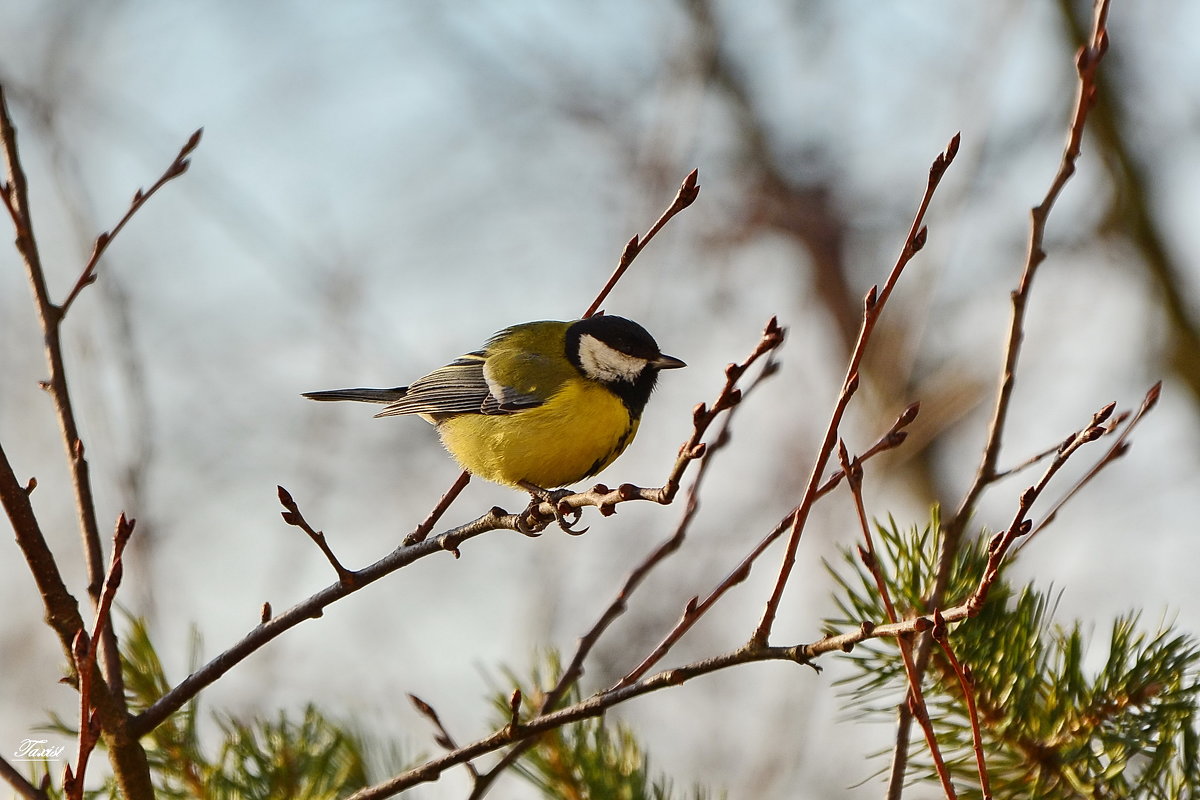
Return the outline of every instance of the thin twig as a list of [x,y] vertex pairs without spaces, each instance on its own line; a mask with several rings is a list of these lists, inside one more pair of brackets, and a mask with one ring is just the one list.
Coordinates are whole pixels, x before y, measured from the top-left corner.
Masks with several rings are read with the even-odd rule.
[[1040,497],[1053,477],[1072,455],[1084,445],[1101,437],[1104,433],[1103,423],[1110,417],[1116,404],[1110,403],[1094,414],[1091,423],[1065,439],[1056,455],[1037,482],[1025,490],[1020,497],[1017,510],[1012,521],[1006,530],[994,535],[989,544],[989,558],[979,585],[969,602],[973,607],[981,608],[1005,558],[1009,549],[1016,540],[1029,534],[1033,526],[1029,516],[1031,507]]
[[974,691],[974,682],[970,668],[961,664],[954,653],[948,638],[948,629],[944,620],[935,609],[934,616],[934,627],[930,630],[931,637],[941,648],[958,679],[966,706],[971,727],[973,746],[983,800],[991,800],[991,794]]
[[170,181],[184,174],[190,166],[190,157],[199,145],[203,132],[203,127],[194,132],[180,150],[173,161],[148,190],[138,189],[135,193],[126,212],[111,230],[100,233],[94,241],[92,252],[73,288],[59,307],[58,317],[64,317],[71,306],[85,287],[95,282],[97,278],[95,271],[100,258],[114,239],[131,219],[151,197]]
[[354,572],[344,567],[337,558],[329,546],[323,532],[315,530],[308,523],[289,492],[283,486],[277,486],[279,500],[286,510],[280,513],[284,521],[288,524],[302,529],[319,548],[333,567],[338,577],[339,582],[353,584],[355,577]]
[[20,797],[26,800],[50,800],[50,795],[47,789],[35,786],[19,771],[15,768],[4,758],[0,756],[0,777],[10,785]]
[[1000,384],[979,467],[974,480],[955,515],[947,524],[943,545],[952,544],[951,550],[956,550],[959,538],[984,489],[997,478],[996,468],[1015,383],[1015,376],[1024,337],[1025,316],[1033,280],[1046,257],[1043,247],[1049,215],[1070,178],[1074,175],[1081,148],[1086,120],[1095,97],[1097,69],[1108,48],[1107,18],[1110,0],[1097,0],[1092,34],[1089,42],[1077,52],[1076,65],[1079,78],[1077,95],[1064,149],[1056,174],[1041,202],[1031,210],[1029,236],[1024,266],[1017,288],[1011,293],[1012,313]]
[[97,674],[96,667],[98,650],[95,643],[101,640],[105,628],[111,624],[111,606],[123,576],[122,554],[135,526],[135,520],[128,520],[122,513],[116,523],[109,567],[107,571],[100,602],[95,614],[91,637],[82,629],[76,633],[72,653],[79,678],[80,713],[76,767],[73,772],[68,764],[65,769],[64,792],[70,800],[81,800],[84,796],[84,781],[90,755],[99,741],[101,730],[100,717],[92,697],[93,674]]
[[469,472],[464,470],[458,477],[453,485],[444,493],[435,506],[422,522],[402,540],[404,544],[413,544],[423,541],[428,535],[452,503],[467,486],[471,477]]
[[641,239],[635,234],[628,242],[620,258],[616,268],[605,285],[581,317],[588,318],[597,312],[609,294],[634,260],[650,241],[673,217],[692,204],[698,196],[700,189],[698,182],[698,170],[694,169],[683,181],[672,203]]
[[[1060,509],[1070,500],[1104,468],[1125,454],[1129,450],[1128,438],[1138,423],[1156,404],[1160,396],[1162,384],[1159,380],[1147,392],[1140,407],[1121,432],[1115,441],[1104,454],[1051,508],[1025,539],[1020,542],[1014,550],[1014,557],[1045,527],[1055,520]],[[1105,433],[1114,429],[1109,425]]]
[[[408,697],[420,714],[428,718],[437,730],[435,742],[447,750],[457,750],[458,746],[454,738],[445,726],[434,708],[428,703],[413,694],[409,693]],[[480,776],[474,764],[467,760],[464,764],[474,781],[478,781]]]
[[848,364],[844,381],[807,483],[804,494],[795,514],[778,576],[759,623],[751,637],[755,643],[766,644],[795,561],[800,539],[828,460],[833,450],[842,417],[859,383],[859,368],[875,325],[904,268],[924,245],[928,235],[923,220],[938,184],[958,152],[960,137],[955,133],[944,152],[935,158],[929,170],[927,185],[899,257],[880,291],[874,287],[866,294],[858,338]]
[[[866,545],[858,547],[858,555],[874,578],[879,593],[889,622],[894,623],[898,620],[874,547],[862,491],[864,473],[859,458],[850,459],[843,440],[839,439],[839,462],[846,477],[846,483],[852,494],[857,516]],[[897,644],[908,683],[908,697],[914,713],[922,727],[934,766],[948,800],[955,800],[957,796],[953,786],[930,719],[913,657],[911,637],[897,637]]]
[[[17,249],[23,259],[38,311],[49,375],[45,384],[53,396],[70,471],[88,582],[88,593],[94,609],[100,606],[105,567],[88,466],[69,394],[61,338],[62,309],[51,301],[34,231],[27,182],[20,159],[16,129],[10,115],[3,89],[0,85],[0,145],[3,149],[7,179],[0,191],[14,224]],[[114,775],[121,793],[133,800],[151,800],[153,793],[145,752],[138,741],[127,734],[127,710],[117,637],[111,625],[103,627],[98,645],[103,676],[91,676],[93,698],[105,736]],[[15,512],[24,526],[17,536],[46,605],[48,623],[54,628],[70,659],[75,634],[84,629],[76,603],[64,587],[53,556],[46,545],[32,512],[14,498],[4,498],[11,518]],[[6,483],[12,472],[5,459],[0,483]]]

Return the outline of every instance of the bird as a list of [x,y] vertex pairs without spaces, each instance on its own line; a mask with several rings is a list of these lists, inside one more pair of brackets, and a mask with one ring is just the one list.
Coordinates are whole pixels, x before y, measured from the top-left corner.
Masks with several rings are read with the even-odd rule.
[[682,360],[662,353],[654,338],[639,324],[623,317],[602,314],[572,321],[536,321],[514,325],[497,332],[479,349],[468,353],[405,386],[390,388],[353,388],[303,393],[303,397],[319,401],[353,401],[386,404],[375,416],[416,415],[435,425],[445,448],[465,471],[481,478],[529,492],[536,499],[553,499],[553,491],[597,474],[622,454],[634,437],[660,371],[687,366]]

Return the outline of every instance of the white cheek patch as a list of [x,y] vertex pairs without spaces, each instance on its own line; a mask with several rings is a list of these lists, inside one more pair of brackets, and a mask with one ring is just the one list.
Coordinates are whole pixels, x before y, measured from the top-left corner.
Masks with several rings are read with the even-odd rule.
[[579,346],[579,359],[583,372],[589,377],[602,382],[612,382],[619,381],[634,382],[647,366],[646,360],[620,352],[589,334],[585,334],[580,337]]

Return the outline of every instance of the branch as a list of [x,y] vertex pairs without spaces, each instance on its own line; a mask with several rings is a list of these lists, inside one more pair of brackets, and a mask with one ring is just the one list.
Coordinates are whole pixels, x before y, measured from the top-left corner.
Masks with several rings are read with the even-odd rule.
[[[874,578],[877,590],[883,602],[889,623],[897,623],[897,615],[876,556],[862,492],[863,472],[861,461],[857,458],[851,459],[843,442],[839,439],[839,461],[852,494],[858,519],[865,543],[858,548],[858,555]],[[957,796],[940,750],[920,685],[920,678],[913,658],[911,637],[898,637],[897,644],[908,684],[908,697],[913,714],[920,723],[938,776],[947,800],[955,800]]]
[[1017,287],[1011,294],[1012,315],[1002,370],[1002,376],[978,471],[957,512],[946,526],[943,552],[954,552],[957,548],[958,540],[984,489],[998,477],[996,467],[1015,382],[1015,375],[1021,352],[1028,299],[1034,277],[1046,257],[1043,246],[1049,215],[1068,181],[1075,172],[1088,113],[1095,99],[1097,69],[1108,48],[1107,19],[1109,0],[1097,0],[1093,29],[1089,43],[1077,52],[1076,65],[1079,78],[1077,94],[1064,150],[1055,176],[1041,202],[1031,210],[1031,224],[1024,267]]
[[693,203],[698,196],[700,189],[698,182],[698,170],[694,169],[685,179],[671,204],[643,237],[633,236],[627,244],[620,258],[618,265],[605,285],[581,317],[588,318],[597,312],[611,291],[637,256],[657,233],[675,216]]
[[[83,287],[95,281],[95,268],[101,254],[130,219],[161,186],[187,170],[187,157],[199,143],[200,131],[193,134],[174,161],[147,193],[138,189],[127,212],[112,230],[97,237],[92,254],[74,287],[60,306],[51,301],[33,227],[27,182],[19,157],[16,129],[9,114],[3,91],[0,86],[0,131],[7,168],[7,184],[0,186],[0,192],[14,224],[17,249],[22,255],[38,309],[49,373],[46,385],[54,398],[71,472],[89,583],[88,589],[94,609],[98,604],[105,573],[102,548],[88,466],[69,394],[60,336],[61,324],[68,309]],[[115,633],[110,626],[101,639],[102,664],[106,681],[119,705],[125,706],[123,682]]]
[[106,575],[101,601],[96,611],[91,637],[82,629],[77,632],[72,645],[72,657],[79,677],[80,719],[76,768],[74,773],[68,764],[65,768],[64,792],[70,800],[84,800],[84,781],[90,755],[98,742],[101,730],[99,715],[92,700],[92,676],[96,671],[97,649],[94,643],[101,639],[105,628],[111,625],[110,609],[123,575],[122,553],[134,529],[134,522],[121,514],[116,524],[110,565]]
[[[19,796],[28,800],[50,800],[50,795],[45,787],[34,786],[25,776],[2,757],[0,757],[0,776],[16,791]],[[44,776],[48,781],[49,775]]]
[[[544,529],[554,518],[549,502],[512,514],[497,506],[475,519],[431,538],[410,542],[411,535],[391,553],[362,569],[339,574],[339,580],[276,616],[260,613],[260,624],[239,641],[191,674],[131,721],[131,728],[139,736],[153,729],[197,694],[245,658],[287,630],[304,621],[322,616],[325,607],[420,559],[438,552],[447,551],[458,557],[461,543],[492,530],[510,530],[528,534],[531,523]],[[624,484],[613,491],[599,484],[587,491],[566,496],[559,501],[560,508],[579,509],[595,505],[605,515],[613,514],[618,503],[641,499],[669,505],[677,491],[679,478],[693,460],[703,458],[706,448],[700,439],[716,417],[734,407],[741,395],[734,385],[751,363],[782,343],[783,332],[772,318],[751,356],[740,365],[731,365],[726,370],[726,382],[711,410],[699,406],[693,416],[693,433],[683,445],[663,487],[645,488]],[[285,490],[281,490],[281,501],[286,497],[284,520],[296,526],[303,519],[297,504]],[[447,504],[445,496],[434,513]]]
[[[453,737],[449,732],[432,706],[415,695],[410,693],[408,697],[419,712],[432,722],[437,731],[435,742],[447,750],[457,750],[458,746]],[[480,775],[472,762],[466,761],[465,765],[475,781],[479,781]]]
[[763,644],[767,641],[786,585],[794,566],[799,542],[810,510],[816,499],[820,480],[833,449],[842,417],[859,383],[859,368],[872,332],[894,287],[906,265],[924,245],[928,235],[923,220],[936,188],[958,151],[960,137],[955,133],[944,152],[935,158],[930,168],[926,189],[899,257],[880,292],[873,286],[865,297],[861,326],[847,369],[840,394],[829,422],[821,448],[815,461],[801,502],[794,516],[784,556],[773,592],[768,600],[760,621],[752,636],[752,641]]
[[333,567],[338,577],[340,583],[352,583],[354,573],[343,566],[333,553],[327,542],[323,532],[314,530],[305,519],[291,495],[283,486],[277,486],[279,500],[286,510],[280,513],[284,521],[288,524],[302,529],[313,541],[319,548]]
[[[50,377],[44,384],[53,396],[70,469],[88,580],[88,591],[94,610],[101,608],[105,568],[88,466],[69,394],[61,342],[61,325],[66,308],[79,292],[74,289],[62,306],[54,305],[50,297],[34,231],[27,182],[20,160],[16,129],[10,116],[4,91],[0,85],[0,140],[6,165],[6,182],[0,185],[0,193],[14,225],[17,249],[24,261],[39,316]],[[86,676],[121,793],[135,800],[154,797],[144,749],[126,730],[127,710],[117,638],[111,624],[99,630],[100,665],[104,673]],[[63,586],[53,555],[46,546],[28,503],[27,492],[24,502],[6,490],[5,504],[11,519],[15,513],[24,527],[17,535],[48,609],[47,622],[54,628],[69,657],[74,653],[73,642],[83,627],[76,603]],[[81,280],[94,271],[96,260],[112,239],[149,195],[135,198],[131,209],[112,232],[98,240]],[[13,472],[5,459],[0,483],[7,484]],[[162,183],[175,176],[169,170]]]
[[[1108,465],[1125,454],[1129,450],[1128,438],[1138,423],[1156,404],[1161,392],[1162,382],[1158,381],[1148,390],[1139,409],[1119,435],[1107,452],[1063,495],[1023,541],[1017,547],[1014,553],[1018,553],[1046,526],[1056,519],[1059,510],[1102,470]],[[1114,428],[1110,425],[1104,432],[1111,432]],[[1122,420],[1118,419],[1117,424]]]
[[[1110,0],[1095,0],[1094,24],[1089,42],[1078,50],[1075,67],[1079,77],[1077,93],[1058,170],[1041,202],[1031,210],[1030,230],[1024,267],[1017,287],[1011,294],[1012,314],[999,388],[980,463],[974,479],[954,515],[944,526],[936,576],[927,607],[934,608],[942,604],[963,533],[984,491],[998,476],[996,467],[1015,382],[1015,374],[1021,351],[1028,297],[1036,272],[1046,256],[1043,246],[1049,215],[1064,187],[1075,171],[1088,114],[1095,100],[1097,69],[1108,47],[1107,18]],[[900,710],[888,795],[889,800],[899,798],[903,790],[911,717],[903,705]],[[927,669],[932,643],[927,637],[919,645],[917,663],[921,674]]]
[[100,233],[95,240],[89,259],[72,289],[59,308],[58,315],[60,319],[65,316],[71,306],[85,287],[95,282],[97,278],[95,271],[100,258],[114,239],[131,219],[154,194],[170,181],[184,174],[190,166],[190,156],[199,145],[203,132],[203,127],[194,132],[180,150],[172,162],[148,190],[138,189],[135,193],[127,210],[117,223],[111,230]]
[[[762,553],[791,527],[794,518],[798,511],[798,506],[788,513],[703,599],[699,601],[695,598],[686,605],[680,619],[655,648],[641,663],[614,685],[614,689],[630,685],[643,676],[668,653],[673,646],[730,590],[748,578],[753,564]],[[906,436],[905,428],[914,421],[919,411],[919,404],[913,404],[904,410],[893,425],[859,460],[864,463],[871,458],[902,443]],[[828,478],[815,493],[817,499],[831,492],[845,476],[839,471]]]
[[932,639],[940,646],[958,679],[966,706],[972,734],[972,741],[980,783],[982,798],[992,798],[985,760],[977,707],[974,690],[974,682],[970,668],[961,664],[949,643],[947,627],[943,618],[935,610],[934,615],[934,626],[931,632]]

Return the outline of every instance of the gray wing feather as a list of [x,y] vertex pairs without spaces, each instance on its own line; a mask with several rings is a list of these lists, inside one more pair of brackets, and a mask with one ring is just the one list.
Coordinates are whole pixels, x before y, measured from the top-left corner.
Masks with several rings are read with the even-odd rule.
[[406,415],[410,414],[427,415],[435,419],[441,416],[468,413],[495,415],[507,414],[539,404],[540,400],[533,402],[489,381],[485,368],[485,355],[481,352],[466,355],[419,379],[407,388],[405,395],[394,402],[375,416]]

